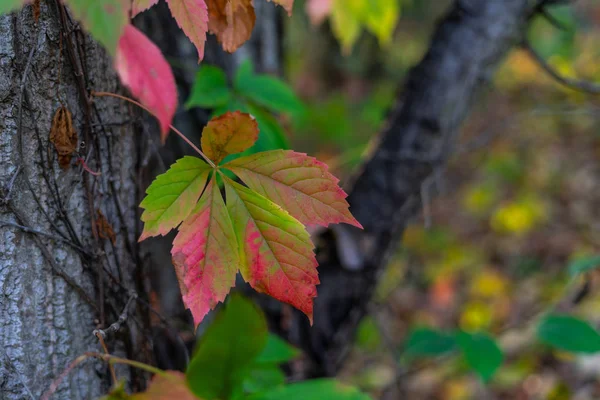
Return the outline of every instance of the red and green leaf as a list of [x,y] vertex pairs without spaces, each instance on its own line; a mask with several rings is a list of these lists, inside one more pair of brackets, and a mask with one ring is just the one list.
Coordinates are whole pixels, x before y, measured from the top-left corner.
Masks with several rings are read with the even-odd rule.
[[203,161],[195,157],[184,157],[176,162],[166,173],[159,175],[146,191],[147,195],[139,206],[144,209],[141,219],[145,223],[143,232],[139,240],[143,240],[148,237],[167,234],[171,229],[175,228],[190,215],[206,184],[211,168]]
[[237,111],[235,112],[228,112],[218,117],[213,118],[204,129],[202,133],[201,143],[203,151],[211,160],[218,164],[228,155],[242,152],[251,147],[257,141],[259,132],[256,120],[248,114]]
[[115,59],[115,67],[122,81],[141,102],[145,106],[158,118],[161,128],[163,142],[165,141],[177,106],[177,91],[173,74],[169,65],[156,45],[151,42],[144,34],[131,25],[127,25],[119,43]]
[[124,31],[127,24],[127,14],[122,2],[122,0],[66,0],[65,2],[69,7],[76,19],[81,22],[87,31],[106,48],[111,55],[115,55],[120,38]]
[[[179,161],[166,173],[158,177],[148,190],[148,195],[141,205],[145,210],[141,218],[146,224],[141,239],[167,232],[182,223],[172,249],[172,256],[186,307],[191,310],[196,324],[200,323],[206,314],[225,298],[233,285],[238,269],[246,281],[255,289],[294,306],[306,314],[312,322],[314,298],[319,281],[313,243],[303,223],[325,225],[342,222],[361,227],[350,213],[345,193],[337,184],[339,180],[329,173],[326,165],[305,154],[291,151],[276,150],[239,158],[224,165],[210,167],[198,158],[186,157]],[[210,121],[203,132],[201,142],[205,155],[218,165],[226,156],[244,151],[254,144],[258,135],[257,123],[252,116],[237,111],[227,113]],[[230,179],[222,168],[234,173],[246,183],[248,188]],[[225,202],[217,183],[217,173],[224,184],[226,197]],[[208,176],[214,168],[213,177],[204,189]]]
[[317,263],[310,237],[304,226],[279,206],[249,189],[224,177],[228,210],[231,216],[240,245],[241,271],[243,277],[254,289],[294,306],[306,314],[312,322],[313,310],[313,299],[317,294],[316,286],[319,282],[317,271]]
[[207,6],[204,0],[167,0],[172,15],[175,19],[182,30],[195,46],[198,52],[199,62],[204,58],[204,49],[208,27],[208,13]]
[[347,195],[338,185],[339,180],[328,172],[327,165],[305,154],[287,150],[274,150],[239,158],[228,163],[223,166],[233,172],[245,182],[251,189],[287,210],[294,217],[304,224],[327,226],[332,223],[346,223],[362,228],[360,224],[351,214],[346,199]]
[[234,285],[239,263],[239,251],[233,225],[216,181],[214,175],[190,217],[180,226],[178,234],[174,241],[172,251],[172,258],[179,281],[184,303],[191,310],[196,326],[200,323],[209,310],[214,308],[218,303],[223,301],[230,290]]

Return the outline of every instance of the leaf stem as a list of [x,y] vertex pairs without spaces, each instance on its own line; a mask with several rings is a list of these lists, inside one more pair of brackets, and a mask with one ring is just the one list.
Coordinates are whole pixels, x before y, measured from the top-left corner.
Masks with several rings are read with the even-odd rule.
[[[92,91],[91,94],[92,97],[112,97],[120,99],[131,103],[143,109],[155,117],[157,116],[148,108],[142,104],[130,98],[115,93],[107,92],[100,92]],[[209,158],[180,131],[170,124],[170,129],[174,132],[197,152],[213,169],[216,169],[217,167]]]

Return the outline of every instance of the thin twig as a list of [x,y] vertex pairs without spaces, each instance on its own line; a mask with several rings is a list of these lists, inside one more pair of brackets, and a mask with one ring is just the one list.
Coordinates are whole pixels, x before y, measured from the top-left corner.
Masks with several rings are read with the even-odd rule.
[[0,220],[0,226],[10,226],[21,230],[28,233],[40,235],[51,239],[65,243],[72,247],[76,250],[90,257],[92,256],[88,251],[68,239],[65,239],[61,237],[32,228],[12,222],[3,220]]
[[[97,337],[106,355],[110,355],[110,354],[103,338],[103,335],[98,331],[94,331],[95,336]],[[117,384],[118,380],[113,366],[110,362],[108,366],[113,382],[113,384]]]
[[[91,94],[92,97],[112,97],[127,101],[143,109],[149,113],[156,117],[156,116],[150,109],[138,102],[125,96],[113,93],[107,92],[98,92],[92,91]],[[211,167],[216,168],[216,165],[195,145],[182,133],[172,125],[168,126],[199,154]]]
[[131,303],[139,297],[136,292],[132,292],[129,299],[126,304],[121,314],[116,322],[112,324],[105,330],[100,329],[94,330],[93,334],[97,336],[100,335],[103,339],[110,335],[114,334],[120,330],[122,324],[123,324],[127,321],[129,308]]
[[562,75],[551,66],[532,46],[526,39],[522,45],[522,46],[538,64],[542,69],[559,83],[571,89],[591,94],[600,94],[600,84],[596,84],[585,80],[570,78]]
[[90,358],[96,358],[112,364],[125,364],[158,375],[166,376],[166,372],[155,367],[139,362],[114,356],[109,354],[105,354],[94,352],[87,352],[73,360],[66,369],[54,380],[47,391],[42,395],[41,400],[49,400],[66,376],[76,367],[84,361]]

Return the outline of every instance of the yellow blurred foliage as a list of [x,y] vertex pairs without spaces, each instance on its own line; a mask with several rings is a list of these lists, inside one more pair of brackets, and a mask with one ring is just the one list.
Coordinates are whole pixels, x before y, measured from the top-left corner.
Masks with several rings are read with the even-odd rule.
[[495,298],[506,294],[509,283],[506,278],[505,278],[497,272],[493,270],[485,270],[471,281],[470,294],[475,297],[490,298]]
[[398,0],[334,0],[333,6],[331,12],[331,20],[333,33],[340,42],[344,53],[348,54],[358,39],[362,28],[363,28],[375,35],[382,46],[389,44],[400,16],[400,6]]
[[493,310],[491,306],[481,301],[471,301],[465,305],[460,317],[460,328],[468,332],[471,332],[483,330],[490,326],[493,318]]
[[531,231],[535,226],[544,221],[547,217],[547,211],[543,202],[533,198],[528,198],[523,200],[505,204],[497,209],[491,219],[491,226],[494,231],[501,233],[521,236]]
[[496,200],[496,194],[494,190],[486,186],[470,186],[465,192],[462,199],[462,203],[466,210],[475,215],[481,215],[490,210]]
[[467,378],[452,380],[445,384],[444,389],[444,393],[443,398],[449,400],[466,400],[472,398],[473,391],[472,382]]

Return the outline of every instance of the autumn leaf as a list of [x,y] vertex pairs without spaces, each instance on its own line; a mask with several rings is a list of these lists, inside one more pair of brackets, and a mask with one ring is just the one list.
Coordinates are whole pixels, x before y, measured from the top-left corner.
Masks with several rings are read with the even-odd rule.
[[[180,160],[152,183],[141,206],[145,210],[141,217],[145,224],[141,240],[147,237],[166,233],[182,222],[172,247],[172,257],[185,304],[191,311],[197,326],[208,312],[224,299],[234,283],[237,270],[254,289],[294,306],[306,314],[312,322],[313,300],[317,293],[316,286],[319,282],[313,244],[303,223],[326,225],[332,223],[343,222],[361,227],[350,213],[345,193],[338,185],[338,179],[329,173],[326,165],[305,154],[291,151],[276,150],[239,158],[222,166],[209,166],[199,159],[188,156]],[[254,144],[258,135],[257,123],[251,115],[235,111],[212,119],[203,132],[201,142],[205,154],[218,165],[226,156],[244,151]],[[249,186],[244,186],[230,179],[225,172],[235,174]],[[219,186],[222,182],[225,188],[226,202],[222,196]],[[213,177],[204,189],[207,177],[214,168]]]
[[97,216],[95,222],[99,237],[103,239],[109,239],[113,245],[116,243],[116,235],[111,225],[100,209],[97,209]]
[[292,16],[292,12],[294,0],[269,0],[281,6],[287,11],[288,15]]
[[306,4],[306,10],[309,17],[313,25],[318,25],[322,23],[327,17],[331,12],[333,0],[308,0]]
[[252,0],[207,0],[209,19],[208,25],[210,32],[216,35],[224,50],[228,52],[233,52],[249,39],[253,30],[256,18],[254,9],[252,4]]
[[203,161],[195,157],[188,156],[178,160],[167,172],[157,177],[146,191],[147,195],[139,206],[145,210],[140,218],[145,223],[143,232],[139,240],[141,241],[148,237],[167,234],[172,229],[178,226],[192,211],[206,184],[211,168]]
[[162,374],[158,374],[154,376],[147,391],[141,393],[135,394],[130,397],[131,400],[170,400],[174,399],[181,400],[201,400],[191,392],[187,385],[186,378],[184,374],[178,371],[167,371]]
[[207,6],[204,0],[167,0],[171,13],[182,30],[195,46],[198,52],[199,62],[204,58],[204,48],[206,40],[206,34],[208,30],[208,13]]
[[313,299],[317,294],[316,286],[319,282],[317,271],[317,264],[309,234],[303,225],[280,207],[266,198],[241,185],[234,182],[228,178],[224,178],[228,210],[231,216],[240,247],[240,255],[241,261],[240,270],[244,279],[256,290],[292,305],[307,315],[312,323],[313,311]]
[[257,122],[253,117],[248,114],[237,111],[235,112],[228,112],[218,117],[212,119],[203,130],[201,141],[203,151],[215,164],[219,164],[227,155],[242,152],[252,146],[258,138],[259,131]]
[[67,169],[71,162],[72,154],[76,149],[78,141],[78,137],[73,125],[72,116],[69,110],[62,105],[56,112],[53,118],[49,138],[49,140],[54,146],[58,155],[58,163],[62,169]]
[[76,19],[81,22],[85,29],[108,50],[111,55],[115,55],[120,38],[127,24],[127,15],[122,0],[65,0]]
[[159,0],[132,0],[132,16],[135,16],[140,13],[150,8],[159,2],[157,1]]
[[332,223],[345,223],[362,228],[361,224],[349,213],[349,206],[346,200],[347,195],[338,185],[339,180],[328,172],[327,165],[305,154],[287,150],[274,150],[239,158],[228,163],[223,166],[233,172],[245,182],[251,189],[287,210],[294,217],[304,224],[327,226]]
[[122,81],[141,102],[158,118],[162,133],[161,137],[163,142],[165,141],[177,106],[177,93],[174,76],[169,65],[158,48],[141,32],[131,25],[127,25],[123,35],[120,40],[115,59],[115,67]]
[[213,176],[196,207],[179,229],[179,232],[173,243],[172,258],[178,278],[185,306],[191,310],[195,327],[199,324],[207,313],[223,300],[234,285],[239,263],[239,254],[238,245],[233,226],[222,196],[216,183],[216,177]]

